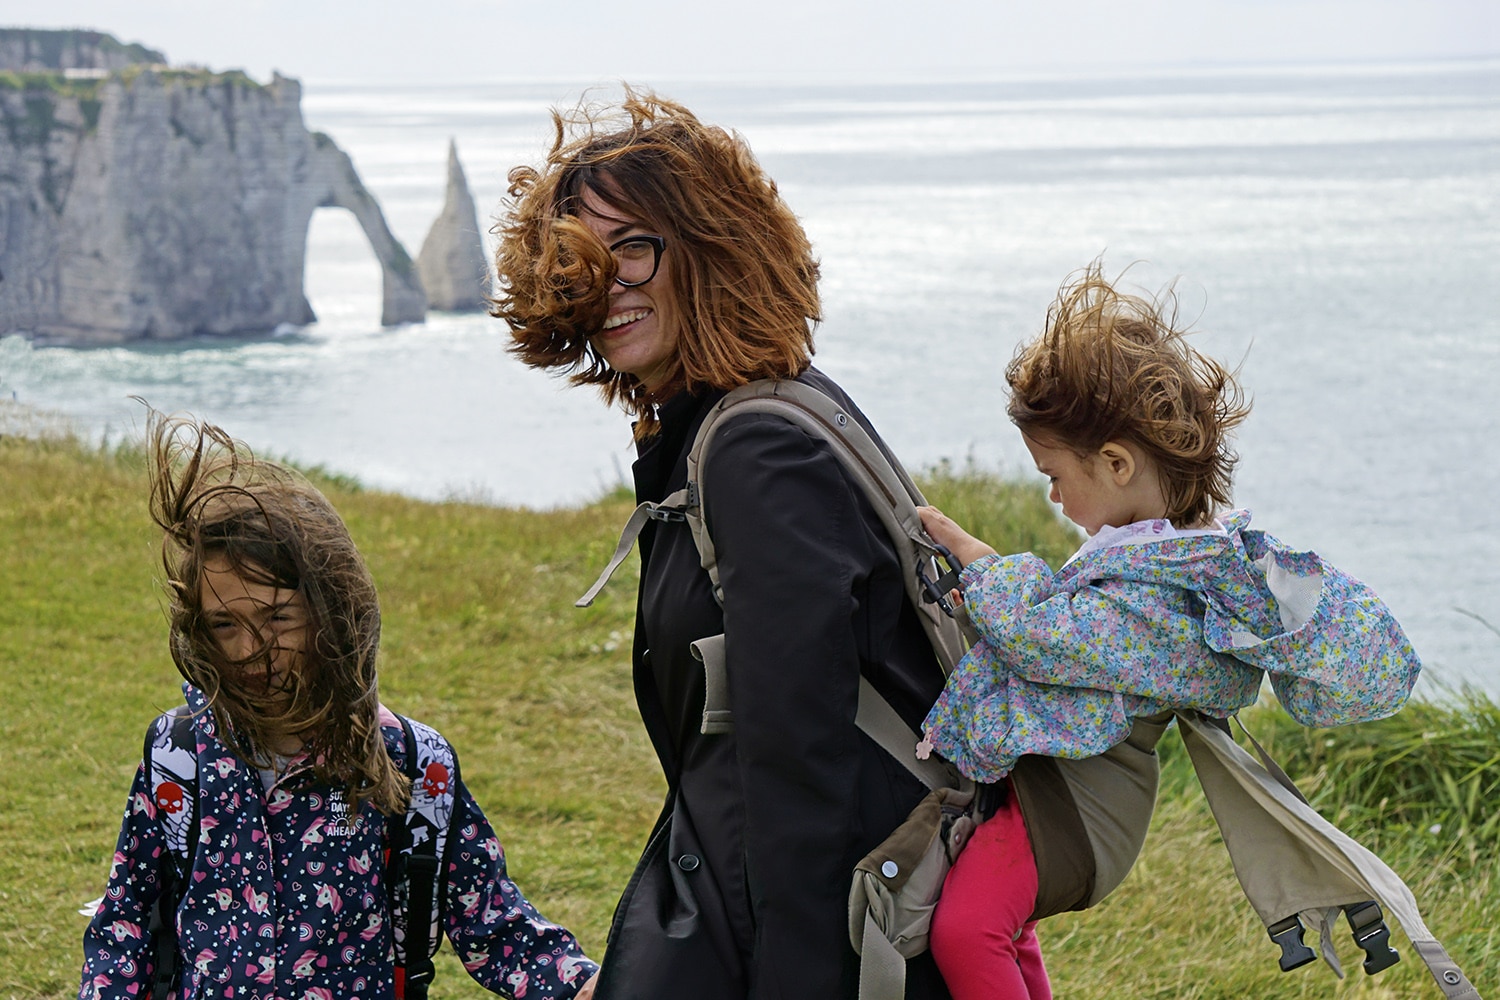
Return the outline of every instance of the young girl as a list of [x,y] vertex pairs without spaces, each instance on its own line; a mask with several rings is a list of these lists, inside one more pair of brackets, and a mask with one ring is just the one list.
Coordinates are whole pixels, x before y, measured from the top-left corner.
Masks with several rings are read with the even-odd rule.
[[[256,459],[216,427],[151,417],[152,517],[164,529],[163,558],[170,604],[170,648],[184,683],[188,709],[158,718],[147,735],[147,757],[134,779],[105,895],[85,934],[80,999],[150,997],[158,968],[166,966],[176,998],[325,1000],[425,995],[425,983],[405,983],[394,952],[408,938],[406,903],[421,894],[415,863],[399,886],[386,886],[387,851],[419,853],[435,837],[434,905],[412,922],[441,912],[441,928],[473,978],[493,992],[516,997],[589,997],[596,969],[569,932],[543,919],[506,875],[505,855],[488,821],[461,781],[453,748],[429,727],[401,721],[379,704],[375,673],[381,618],[374,583],[342,520],[318,490],[282,467]],[[167,914],[167,929],[150,926],[156,912]],[[157,908],[160,895],[176,905]]]
[[932,507],[922,509],[924,527],[962,563],[963,603],[982,637],[954,672],[929,716],[919,754],[935,749],[975,780],[998,784],[1003,803],[976,831],[948,876],[933,922],[930,945],[955,999],[1036,1000],[1052,996],[1031,919],[1039,885],[1031,841],[1006,777],[1022,754],[1083,758],[1100,754],[1129,737],[1135,719],[1182,707],[1224,718],[1255,701],[1267,672],[1282,705],[1302,724],[1328,726],[1388,716],[1405,703],[1420,665],[1397,621],[1369,589],[1309,552],[1293,550],[1250,526],[1249,512],[1227,509],[1234,462],[1227,435],[1249,413],[1231,373],[1187,345],[1163,305],[1118,293],[1095,264],[1061,290],[1040,337],[1020,349],[1006,371],[1012,395],[1008,412],[1064,514],[1090,537],[1057,574],[1031,553],[1003,557]]

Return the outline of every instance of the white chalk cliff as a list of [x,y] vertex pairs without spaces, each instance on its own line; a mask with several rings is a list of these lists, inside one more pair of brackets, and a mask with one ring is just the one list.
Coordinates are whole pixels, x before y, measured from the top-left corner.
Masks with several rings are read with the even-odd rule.
[[383,324],[423,320],[427,302],[415,268],[345,153],[326,135],[307,131],[300,113],[301,84],[279,76],[263,87],[242,74],[132,66],[95,80],[47,79],[43,74],[0,76],[0,335],[13,332],[83,343],[270,331],[282,323],[305,324],[315,318],[303,290],[305,245],[312,213],[321,206],[346,207],[360,223],[383,270]]
[[487,308],[489,262],[486,258],[478,225],[476,207],[457,153],[456,145],[451,139],[448,154],[448,175],[444,207],[427,234],[417,258],[417,267],[431,309],[448,311],[480,311]]

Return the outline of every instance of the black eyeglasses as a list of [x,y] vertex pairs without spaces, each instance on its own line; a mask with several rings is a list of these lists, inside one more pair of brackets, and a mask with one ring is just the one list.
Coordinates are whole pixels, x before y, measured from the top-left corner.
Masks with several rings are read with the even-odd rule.
[[635,235],[616,242],[608,248],[617,262],[616,282],[625,287],[636,287],[648,283],[656,276],[666,243],[665,238],[657,235]]

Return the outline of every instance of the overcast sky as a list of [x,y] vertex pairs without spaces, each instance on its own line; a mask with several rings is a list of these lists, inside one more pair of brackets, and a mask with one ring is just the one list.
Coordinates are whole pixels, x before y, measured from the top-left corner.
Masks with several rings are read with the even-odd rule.
[[912,80],[1267,63],[1425,59],[1500,55],[1500,0],[1032,0],[934,0],[745,0],[734,4],[704,0],[536,0],[524,5],[503,0],[438,0],[430,5],[403,0],[237,0],[226,4],[186,0],[7,0],[0,25],[95,28],[163,50],[171,62],[243,69],[265,81],[273,69],[304,80],[469,81],[500,79],[616,79],[713,78],[796,82],[803,79]]

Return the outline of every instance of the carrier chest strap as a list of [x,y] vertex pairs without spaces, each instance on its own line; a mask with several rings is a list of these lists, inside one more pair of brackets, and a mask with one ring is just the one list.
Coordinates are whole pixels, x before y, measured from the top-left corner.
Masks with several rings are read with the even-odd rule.
[[[865,677],[861,676],[855,722],[860,729],[929,789],[971,787],[951,763],[939,757],[918,758],[914,751],[917,735],[888,702]],[[705,703],[700,730],[705,735],[727,734],[734,730],[732,710],[729,703],[724,633],[695,641],[690,646],[692,654],[703,666],[705,674]]]

